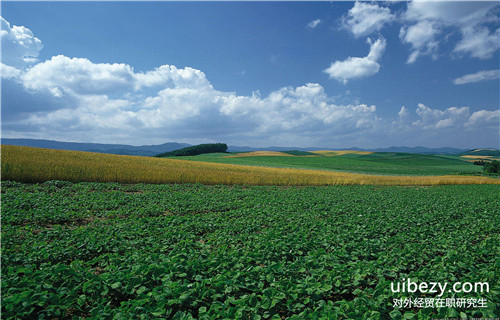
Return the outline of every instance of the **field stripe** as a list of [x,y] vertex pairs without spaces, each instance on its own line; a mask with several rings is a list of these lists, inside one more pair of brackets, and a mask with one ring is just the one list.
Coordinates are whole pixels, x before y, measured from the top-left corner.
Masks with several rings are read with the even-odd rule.
[[252,157],[271,156],[295,156],[293,155],[282,152],[274,151],[255,151],[251,152],[239,153],[235,155],[225,156],[222,157],[224,158],[228,158],[247,157]]
[[317,151],[311,151],[311,153],[315,153],[319,155],[328,156],[338,156],[347,154],[351,154],[366,155],[371,154],[374,152],[366,151],[346,150],[335,150],[337,151],[331,150],[319,150]]

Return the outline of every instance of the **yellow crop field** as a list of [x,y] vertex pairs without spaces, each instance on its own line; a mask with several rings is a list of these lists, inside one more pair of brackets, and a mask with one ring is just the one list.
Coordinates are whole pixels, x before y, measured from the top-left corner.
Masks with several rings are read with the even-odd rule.
[[340,150],[336,151],[330,150],[321,150],[317,151],[312,151],[310,152],[325,156],[338,156],[348,154],[356,154],[365,155],[373,153],[374,152],[365,151],[345,150]]
[[202,162],[150,157],[126,156],[96,153],[11,146],[1,146],[1,180],[14,180],[24,182],[42,182],[50,180],[64,180],[76,182],[85,181],[100,182],[141,183],[187,183],[220,184],[277,185],[430,185],[457,184],[500,184],[500,179],[476,176],[383,176],[315,170],[272,168]]
[[492,156],[488,156],[472,155],[464,155],[459,157],[467,159],[467,161],[480,160],[500,160],[496,157]]

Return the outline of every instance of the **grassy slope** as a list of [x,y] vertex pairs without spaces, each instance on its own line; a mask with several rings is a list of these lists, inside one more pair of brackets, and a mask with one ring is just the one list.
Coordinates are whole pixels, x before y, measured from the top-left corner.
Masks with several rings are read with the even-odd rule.
[[483,156],[490,156],[498,158],[500,158],[500,150],[490,149],[474,149],[476,150],[471,150],[460,154],[460,155],[464,155]]
[[373,153],[368,155],[352,154],[348,154],[337,156],[295,157],[285,156],[287,157],[236,157],[226,158],[227,154],[209,154],[192,157],[183,157],[180,159],[187,160],[201,161],[247,165],[276,167],[289,168],[300,168],[322,170],[330,170],[352,172],[375,174],[404,175],[441,175],[464,174],[476,174],[482,172],[482,167],[460,160],[456,157],[402,153]]

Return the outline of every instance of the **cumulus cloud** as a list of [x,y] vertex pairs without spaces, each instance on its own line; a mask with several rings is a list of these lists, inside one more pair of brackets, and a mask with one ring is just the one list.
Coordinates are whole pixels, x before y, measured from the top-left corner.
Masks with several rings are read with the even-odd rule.
[[385,122],[384,133],[394,135],[391,140],[393,145],[423,145],[431,147],[453,146],[461,148],[484,147],[498,147],[499,143],[498,137],[500,110],[491,111],[487,110],[471,111],[470,107],[466,106],[459,107],[433,108],[420,103],[414,109],[403,106],[398,113],[398,117],[394,119],[391,123]]
[[377,73],[381,67],[378,61],[381,57],[386,47],[386,41],[384,38],[380,38],[374,42],[370,39],[366,40],[370,46],[370,51],[366,57],[350,57],[343,61],[336,61],[330,65],[331,66],[323,71],[328,74],[330,79],[334,78],[346,84],[350,80],[371,76]]
[[473,113],[466,122],[466,126],[472,127],[483,128],[490,126],[494,127],[497,126],[500,120],[500,110],[491,111],[485,110],[481,110]]
[[71,58],[60,55],[37,64],[19,76],[27,90],[45,91],[52,92],[56,97],[65,94],[79,95],[94,94],[116,94],[137,91],[148,87],[155,88],[198,88],[211,87],[203,72],[189,67],[181,69],[169,65],[165,65],[145,73],[135,73],[132,67],[126,64],[94,63],[84,58]]
[[356,2],[354,5],[342,19],[342,27],[347,30],[348,30],[356,37],[366,36],[376,31],[380,31],[386,24],[395,20],[395,15],[392,14],[390,9],[386,7],[382,7],[375,3]]
[[202,71],[188,67],[182,69],[169,65],[164,65],[156,69],[145,73],[139,73],[134,76],[137,82],[136,86],[139,88],[143,87],[170,86],[189,88],[211,88],[211,85]]
[[307,28],[312,29],[316,28],[322,21],[320,20],[322,19],[316,19],[312,21],[307,24]]
[[469,107],[450,107],[444,110],[433,109],[421,103],[419,103],[416,112],[420,119],[414,122],[413,125],[421,127],[425,130],[434,129],[442,129],[452,127],[463,127],[465,123],[466,123],[470,116],[470,111]]
[[17,68],[23,68],[27,65],[36,62],[40,51],[43,47],[41,40],[35,37],[29,29],[23,26],[11,26],[9,22],[2,17],[0,17],[1,29],[0,33],[1,43],[1,49],[2,63],[9,66]]
[[412,50],[407,62],[414,63],[420,55],[430,55],[435,59],[437,55],[438,45],[444,30],[459,30],[462,38],[456,45],[453,52],[457,54],[468,54],[472,57],[482,59],[490,58],[496,52],[500,46],[498,39],[500,35],[500,28],[491,30],[490,24],[497,25],[499,20],[495,12],[498,8],[497,2],[472,2],[428,1],[413,1],[408,3],[406,12],[402,16],[402,21],[405,25],[401,28],[400,37],[403,43],[411,44]]
[[47,61],[37,64],[25,72],[22,76],[23,83],[26,88],[32,90],[48,90],[60,95],[64,92],[71,94],[103,94],[109,92],[133,90],[134,86],[134,80],[133,69],[129,66],[125,64],[95,64],[87,59],[81,58],[70,58],[60,55]]
[[500,78],[500,70],[483,70],[472,74],[468,74],[458,78],[454,79],[453,82],[455,85],[459,85],[478,82],[483,81],[494,80]]

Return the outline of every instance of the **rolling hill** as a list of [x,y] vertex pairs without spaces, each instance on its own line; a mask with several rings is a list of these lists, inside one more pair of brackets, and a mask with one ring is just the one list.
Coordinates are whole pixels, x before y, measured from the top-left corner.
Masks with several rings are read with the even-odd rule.
[[[298,168],[284,168],[243,165],[224,163],[213,163],[202,161],[190,161],[167,158],[143,157],[37,148],[3,145],[1,152],[1,172],[2,181],[9,180],[32,183],[59,180],[78,182],[86,181],[93,182],[148,183],[191,183],[237,185],[360,185],[368,184],[375,185],[430,185],[453,184],[500,184],[500,180],[482,176],[441,174],[422,176],[412,175],[380,175],[353,173],[325,170],[321,168],[308,169]],[[264,159],[272,158],[283,159],[331,159],[344,157],[305,157],[289,155],[284,157],[253,157]],[[203,159],[204,155],[178,158],[191,158],[198,157]],[[231,158],[230,160],[251,158]],[[477,166],[463,162],[472,167]],[[401,174],[405,172],[397,170]]]
[[[33,139],[21,139],[1,138],[1,145],[9,145],[35,147],[62,150],[83,151],[114,154],[129,155],[152,156],[165,152],[173,151],[179,149],[191,146],[190,144],[185,143],[169,142],[157,145],[144,145],[138,146],[123,144],[82,143],[78,142],[64,142],[51,140]],[[275,147],[277,146],[263,147],[235,146],[229,145],[227,152],[234,152],[272,151],[285,152],[296,151],[303,152],[318,151],[327,149],[334,150],[349,150],[360,151],[383,152],[413,153],[426,154],[461,154],[465,155],[476,150],[484,150],[479,153],[486,152],[493,152],[500,153],[500,150],[490,149],[480,149],[470,150],[446,147],[438,148],[431,148],[419,146],[416,147],[396,146],[385,148],[359,148],[355,147],[334,149],[322,147],[311,147],[307,148],[293,147]]]

